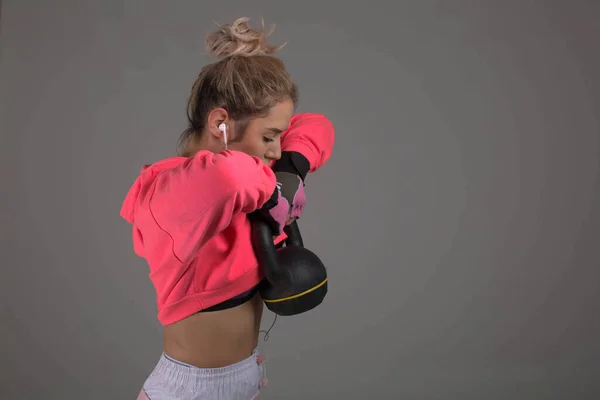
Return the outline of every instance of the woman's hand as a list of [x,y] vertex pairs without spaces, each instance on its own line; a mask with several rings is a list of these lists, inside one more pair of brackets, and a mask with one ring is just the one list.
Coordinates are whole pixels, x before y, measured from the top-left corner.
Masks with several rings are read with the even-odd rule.
[[274,236],[281,235],[285,226],[289,225],[301,216],[306,203],[306,196],[304,190],[304,184],[302,178],[297,174],[284,171],[275,172],[277,183],[274,191],[271,197],[261,208],[256,211],[269,226]]
[[298,175],[290,172],[282,171],[275,172],[277,181],[277,185],[279,188],[281,193],[281,197],[285,199],[290,206],[290,210],[289,217],[286,222],[287,226],[296,219],[300,217],[306,204],[306,195],[304,189],[304,184],[302,178]]
[[286,198],[283,197],[280,190],[280,185],[276,185],[273,193],[268,201],[263,206],[251,214],[259,214],[261,218],[268,225],[273,235],[277,236],[281,234],[290,217],[290,205]]
[[291,206],[290,215],[291,218],[286,221],[288,225],[296,219],[300,217],[306,204],[306,196],[304,190],[304,181],[310,169],[310,163],[303,155],[298,152],[290,151],[283,151],[280,158],[273,164],[272,168],[275,173],[277,183],[280,188],[282,197],[286,199]]

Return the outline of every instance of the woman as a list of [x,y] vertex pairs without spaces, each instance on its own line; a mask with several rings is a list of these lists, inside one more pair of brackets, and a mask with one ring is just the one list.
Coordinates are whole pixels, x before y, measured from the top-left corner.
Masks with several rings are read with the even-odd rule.
[[278,48],[267,45],[265,32],[250,29],[247,18],[241,18],[207,36],[207,47],[220,60],[203,68],[192,88],[188,103],[188,128],[182,136],[183,156],[166,159],[144,167],[126,197],[120,215],[133,225],[134,252],[147,260],[157,296],[158,318],[164,329],[164,351],[156,367],[143,385],[139,399],[207,399],[246,400],[257,398],[261,383],[261,358],[256,352],[263,305],[256,288],[264,277],[252,249],[248,213],[260,213],[270,225],[275,236],[282,234],[283,226],[301,215],[305,203],[304,183],[307,173],[316,171],[327,161],[333,148],[334,132],[331,122],[320,114],[294,114],[297,98],[297,88],[281,61],[272,55]]

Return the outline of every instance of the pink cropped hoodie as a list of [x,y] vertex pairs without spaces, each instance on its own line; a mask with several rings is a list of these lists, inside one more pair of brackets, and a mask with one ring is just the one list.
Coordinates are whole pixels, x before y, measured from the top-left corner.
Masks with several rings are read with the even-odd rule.
[[[252,248],[250,226],[247,214],[261,207],[270,197],[275,189],[276,182],[274,172],[259,159],[238,151],[223,151],[217,154],[207,151],[200,151],[192,157],[172,157],[144,166],[125,198],[120,215],[133,226],[133,247],[136,254],[145,259],[149,266],[149,276],[156,290],[159,323],[169,325],[202,310],[227,300],[257,285],[264,277]],[[288,129],[281,136],[281,150],[300,152],[310,163],[310,172],[314,172],[326,163],[332,152],[334,141],[334,129],[332,124],[323,114],[304,113],[293,116]]]

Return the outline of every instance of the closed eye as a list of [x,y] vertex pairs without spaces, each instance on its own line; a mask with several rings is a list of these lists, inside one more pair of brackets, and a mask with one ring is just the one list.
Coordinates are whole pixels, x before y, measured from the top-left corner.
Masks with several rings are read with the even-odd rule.
[[269,143],[274,142],[274,139],[273,138],[263,137],[264,142]]

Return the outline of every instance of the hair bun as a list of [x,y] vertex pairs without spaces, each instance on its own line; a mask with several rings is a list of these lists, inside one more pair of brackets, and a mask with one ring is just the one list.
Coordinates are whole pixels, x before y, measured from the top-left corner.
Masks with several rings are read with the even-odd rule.
[[273,54],[283,47],[285,44],[278,46],[270,46],[267,42],[267,38],[273,33],[274,27],[266,34],[265,31],[264,20],[261,19],[262,27],[260,31],[251,28],[248,23],[249,19],[248,17],[237,18],[232,24],[216,24],[220,29],[209,34],[206,40],[206,46],[208,51],[214,56],[218,58],[224,58],[237,55],[242,56],[264,55]]

